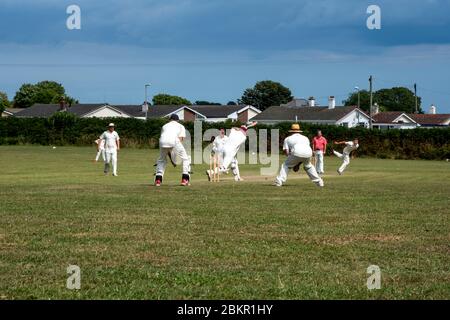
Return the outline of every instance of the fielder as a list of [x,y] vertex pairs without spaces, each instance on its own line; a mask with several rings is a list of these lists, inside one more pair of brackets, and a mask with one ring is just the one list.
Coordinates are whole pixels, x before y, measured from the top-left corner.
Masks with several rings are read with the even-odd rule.
[[339,175],[342,175],[346,168],[350,163],[350,155],[353,151],[358,149],[359,148],[358,139],[353,140],[355,141],[347,141],[334,142],[335,145],[345,145],[345,147],[343,150],[343,154],[340,153],[334,150],[333,149],[333,153],[339,158],[344,160],[341,166],[337,171]]
[[[239,128],[233,127],[226,141],[223,146],[223,163],[219,166],[218,171],[225,174],[230,166],[234,177],[235,181],[240,181],[244,180],[240,177],[240,173],[238,165],[237,154],[241,146],[246,143],[248,129],[257,125],[257,122],[253,122],[243,125]],[[214,170],[207,170],[206,173],[208,177],[208,180],[210,180]]]
[[161,186],[167,163],[167,157],[170,156],[173,161],[175,161],[174,157],[177,156],[182,160],[182,177],[181,186],[190,186],[190,158],[187,154],[182,142],[186,137],[186,131],[184,126],[180,124],[178,115],[172,114],[170,117],[170,122],[164,125],[162,128],[159,144],[160,150],[160,156],[157,162],[157,166],[155,178],[155,186]]
[[283,150],[288,157],[281,167],[280,172],[275,181],[275,186],[281,187],[287,180],[289,170],[299,166],[302,162],[305,171],[313,183],[320,187],[324,187],[324,183],[322,179],[318,174],[315,168],[311,163],[312,151],[309,140],[306,136],[299,134],[302,133],[299,124],[292,124],[291,129],[289,132],[294,133],[285,139],[283,145]]
[[215,137],[214,138],[212,151],[212,155],[217,155],[218,162],[218,166],[220,166],[223,164],[224,154],[224,147],[227,140],[228,142],[228,136],[225,135],[225,129],[221,128],[219,136]]
[[95,158],[94,162],[98,162],[98,161],[101,155],[104,162],[106,158],[105,153],[105,140],[101,139],[94,140],[97,145],[97,154]]
[[317,134],[313,139],[313,148],[315,159],[315,167],[318,174],[320,175],[324,174],[324,155],[326,154],[327,146],[328,143],[325,137],[323,137],[321,130],[317,130]]
[[117,177],[117,153],[120,149],[120,138],[118,134],[115,130],[115,126],[113,122],[108,125],[108,130],[103,133],[99,139],[104,141],[104,148],[105,148],[104,152],[105,156],[104,161],[105,165],[104,170],[105,175],[109,173],[110,163],[112,166],[113,176]]

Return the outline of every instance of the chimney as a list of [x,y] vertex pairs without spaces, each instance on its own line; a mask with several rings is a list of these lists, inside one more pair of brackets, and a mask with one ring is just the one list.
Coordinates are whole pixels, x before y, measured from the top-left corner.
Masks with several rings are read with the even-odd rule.
[[429,112],[429,114],[434,114],[432,115],[436,114],[437,111],[435,106],[434,105],[433,103],[430,107]]
[[372,114],[375,115],[379,113],[380,112],[379,107],[380,106],[376,103],[375,103],[372,108]]
[[330,96],[328,102],[329,102],[328,105],[328,109],[334,109],[336,106],[336,101],[334,96]]
[[315,107],[315,99],[314,97],[310,97],[308,101],[309,108],[310,107]]

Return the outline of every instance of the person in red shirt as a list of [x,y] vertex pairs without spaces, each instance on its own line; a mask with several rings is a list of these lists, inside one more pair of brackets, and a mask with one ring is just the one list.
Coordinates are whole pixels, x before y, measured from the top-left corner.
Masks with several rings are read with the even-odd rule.
[[316,171],[320,174],[324,174],[324,155],[326,154],[327,144],[328,143],[325,137],[323,137],[321,130],[317,130],[317,134],[313,139],[313,150],[316,162]]

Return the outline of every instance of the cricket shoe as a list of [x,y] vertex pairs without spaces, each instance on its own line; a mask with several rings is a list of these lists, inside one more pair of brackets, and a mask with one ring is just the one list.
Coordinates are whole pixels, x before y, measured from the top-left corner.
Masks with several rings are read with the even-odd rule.
[[342,171],[341,173],[338,169],[337,172],[341,177],[342,173]]
[[181,184],[181,186],[190,186],[190,184],[189,180],[185,179],[182,179]]
[[273,186],[280,187],[282,187],[282,184],[277,183],[279,182],[275,182],[274,181]]
[[235,182],[237,182],[244,181],[244,179],[239,176],[235,176],[234,178]]

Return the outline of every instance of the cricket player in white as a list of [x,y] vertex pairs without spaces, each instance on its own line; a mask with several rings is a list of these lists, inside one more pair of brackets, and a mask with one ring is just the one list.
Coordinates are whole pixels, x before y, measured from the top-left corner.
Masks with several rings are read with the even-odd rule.
[[106,158],[105,153],[105,140],[101,139],[98,139],[94,141],[97,145],[97,153],[94,162],[98,162],[98,161],[101,155],[104,162]]
[[108,130],[101,135],[99,139],[104,141],[105,148],[104,153],[105,151],[105,157],[104,161],[105,165],[104,170],[105,175],[108,174],[110,165],[111,163],[112,165],[113,176],[117,176],[117,153],[120,149],[120,138],[118,134],[115,130],[115,127],[113,123],[108,124]]
[[313,154],[309,139],[305,136],[300,134],[302,132],[299,124],[293,124],[289,133],[294,133],[285,139],[283,145],[283,150],[288,157],[281,167],[280,172],[275,182],[275,185],[281,187],[287,180],[289,170],[298,166],[302,163],[305,171],[313,183],[320,187],[324,187],[324,183],[322,179],[318,174],[315,168],[311,163],[311,158]]
[[212,153],[212,154],[217,155],[218,160],[218,164],[220,167],[223,163],[224,155],[224,146],[227,140],[228,140],[228,136],[225,135],[225,131],[222,127],[222,129],[220,129],[220,135],[214,138]]
[[[232,172],[234,176],[235,181],[241,181],[241,180],[237,158],[237,154],[241,146],[246,143],[248,129],[257,125],[257,122],[252,122],[237,128],[232,128],[227,140],[226,141],[223,146],[223,164],[217,169],[221,173],[226,173],[231,165]],[[212,169],[205,171],[210,181],[213,173]]]
[[[176,114],[172,114],[170,118],[171,121],[163,126],[159,142],[160,152],[160,156],[157,162],[157,166],[155,180],[155,186],[161,186],[167,163],[167,157],[170,155],[174,156],[175,155],[181,158],[182,162],[182,178],[181,185],[186,186],[190,186],[190,158],[187,154],[182,142],[186,137],[186,132],[185,127],[178,122],[179,118]],[[171,158],[174,162],[175,159]]]
[[345,145],[344,149],[343,150],[343,154],[340,153],[334,150],[333,151],[333,152],[338,158],[343,159],[343,163],[337,171],[339,175],[343,175],[342,174],[350,163],[350,155],[353,151],[358,149],[359,147],[358,139],[353,140],[355,141],[347,141],[334,142],[334,144],[339,145]]

